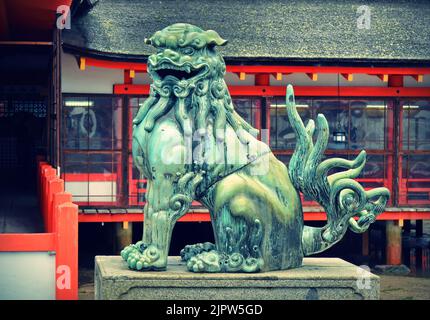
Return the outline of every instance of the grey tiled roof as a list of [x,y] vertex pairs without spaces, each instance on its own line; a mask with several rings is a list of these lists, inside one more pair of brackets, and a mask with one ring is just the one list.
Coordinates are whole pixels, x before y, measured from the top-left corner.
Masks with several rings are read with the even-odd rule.
[[[186,0],[179,1],[125,0],[100,0],[92,10],[82,16],[72,18],[72,30],[65,30],[63,34],[64,46],[70,50],[79,50],[121,58],[140,60],[153,52],[151,47],[143,43],[144,38],[172,23],[183,22],[194,24],[204,29],[214,29],[224,38],[229,40],[229,44],[220,49],[226,60],[255,61],[297,60],[330,61],[342,59],[350,61],[389,61],[430,62],[430,1],[342,1],[276,0],[254,1],[237,0],[223,1],[208,1]],[[357,27],[358,7],[364,4],[370,7],[370,29],[361,29]]]

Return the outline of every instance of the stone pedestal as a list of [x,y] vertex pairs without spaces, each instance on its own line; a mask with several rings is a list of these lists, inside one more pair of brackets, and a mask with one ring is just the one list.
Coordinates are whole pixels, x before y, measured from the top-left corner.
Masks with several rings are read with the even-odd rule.
[[379,299],[379,277],[365,270],[338,258],[305,258],[303,266],[297,269],[250,274],[241,273],[219,274],[203,274],[188,272],[184,263],[180,261],[179,257],[169,257],[168,271],[154,272],[140,272],[129,270],[125,262],[118,256],[96,256],[95,261],[95,299],[118,299],[191,300],[293,300],[344,299]]

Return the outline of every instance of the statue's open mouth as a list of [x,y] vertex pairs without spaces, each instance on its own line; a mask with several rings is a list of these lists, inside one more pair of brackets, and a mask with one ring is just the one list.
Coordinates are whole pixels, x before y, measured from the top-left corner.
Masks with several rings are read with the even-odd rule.
[[160,80],[164,80],[167,76],[178,79],[178,81],[183,80],[188,80],[194,78],[200,78],[205,75],[208,69],[206,65],[201,65],[196,67],[188,63],[179,66],[168,62],[162,62],[164,63],[159,63],[155,66],[152,66],[151,70],[153,75]]

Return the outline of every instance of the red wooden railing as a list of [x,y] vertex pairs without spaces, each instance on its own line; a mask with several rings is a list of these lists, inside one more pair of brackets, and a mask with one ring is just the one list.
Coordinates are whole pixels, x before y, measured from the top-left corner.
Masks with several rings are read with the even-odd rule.
[[[430,179],[426,178],[406,178],[400,177],[400,183],[399,201],[401,204],[420,205],[428,205],[430,201]],[[419,200],[417,199],[408,199],[408,195],[413,193],[418,194],[424,198]]]
[[56,176],[56,170],[50,165],[42,161],[38,163],[38,194],[40,202],[40,208],[43,218],[45,229],[45,233],[1,234],[0,235],[0,252],[19,252],[52,251],[56,253],[56,272],[55,276],[56,290],[56,299],[61,300],[74,300],[78,299],[78,206],[72,203],[72,194],[64,192],[64,181]]

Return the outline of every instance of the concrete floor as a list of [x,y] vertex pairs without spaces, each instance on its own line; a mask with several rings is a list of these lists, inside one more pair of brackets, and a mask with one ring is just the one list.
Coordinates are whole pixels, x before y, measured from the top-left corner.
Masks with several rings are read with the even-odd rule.
[[381,300],[430,300],[430,277],[397,276],[386,276],[381,276]]

